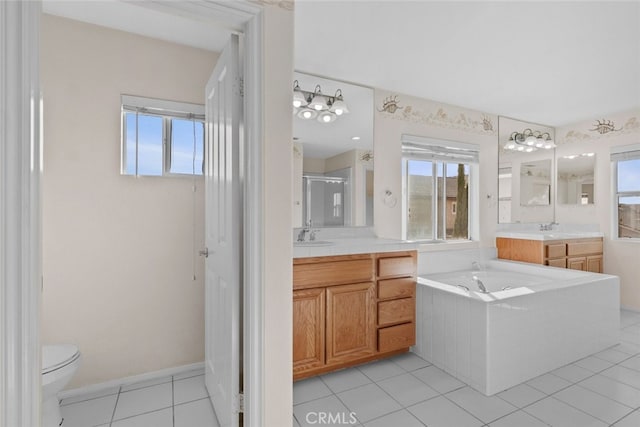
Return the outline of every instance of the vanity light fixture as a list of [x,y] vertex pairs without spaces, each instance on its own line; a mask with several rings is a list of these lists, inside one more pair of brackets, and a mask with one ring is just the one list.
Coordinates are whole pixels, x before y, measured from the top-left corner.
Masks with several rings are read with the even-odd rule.
[[317,84],[313,92],[307,91],[300,88],[298,80],[294,80],[293,99],[294,113],[299,118],[306,120],[316,118],[322,123],[330,123],[336,120],[338,116],[349,113],[347,105],[344,101],[341,89],[337,90],[334,96],[325,95],[321,91],[321,86]]
[[505,149],[518,151],[531,152],[541,149],[548,149],[555,148],[556,145],[548,132],[533,131],[528,128],[521,132],[513,132],[510,136],[509,140],[505,146]]

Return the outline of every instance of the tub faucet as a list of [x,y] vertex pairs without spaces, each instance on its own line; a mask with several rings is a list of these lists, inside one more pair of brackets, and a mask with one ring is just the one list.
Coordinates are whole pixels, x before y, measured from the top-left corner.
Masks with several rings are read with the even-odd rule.
[[486,288],[481,280],[475,275],[473,275],[473,279],[476,283],[478,287],[482,293],[488,293]]
[[482,270],[482,269],[478,261],[473,261],[472,264],[472,268],[476,270]]

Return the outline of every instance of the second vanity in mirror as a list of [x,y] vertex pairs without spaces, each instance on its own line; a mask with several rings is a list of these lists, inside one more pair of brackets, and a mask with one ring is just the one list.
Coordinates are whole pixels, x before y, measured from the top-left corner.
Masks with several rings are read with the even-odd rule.
[[[297,72],[295,74],[294,94],[300,93],[302,106],[296,108],[293,126],[294,190],[294,204],[293,209],[294,227],[307,226],[311,228],[365,226],[373,226],[373,114],[374,110],[373,89]],[[328,114],[333,110],[337,99],[347,108],[325,120],[323,115],[311,110],[316,97],[323,99],[330,104]]]

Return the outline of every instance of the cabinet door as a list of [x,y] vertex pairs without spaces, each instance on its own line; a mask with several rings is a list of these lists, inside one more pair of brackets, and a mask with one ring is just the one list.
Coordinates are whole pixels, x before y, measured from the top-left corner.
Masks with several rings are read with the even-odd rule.
[[326,364],[347,362],[355,358],[374,354],[376,350],[376,319],[375,284],[371,282],[356,284],[327,287],[326,342]]
[[602,263],[603,263],[603,259],[602,255],[595,255],[591,256],[586,257],[586,270],[590,272],[601,273],[603,272],[603,268]]
[[325,288],[315,288],[317,289],[298,290],[293,292],[293,370],[294,374],[309,369],[323,366],[325,362]]
[[586,271],[586,257],[574,257],[572,258],[568,258],[567,261],[567,268],[570,269]]

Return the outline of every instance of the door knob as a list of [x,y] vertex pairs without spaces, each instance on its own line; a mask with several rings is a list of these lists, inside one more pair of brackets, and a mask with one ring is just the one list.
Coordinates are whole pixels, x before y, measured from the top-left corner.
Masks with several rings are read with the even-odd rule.
[[204,256],[206,259],[209,255],[209,252],[207,247],[205,247],[204,250],[200,250],[199,253],[200,256]]

